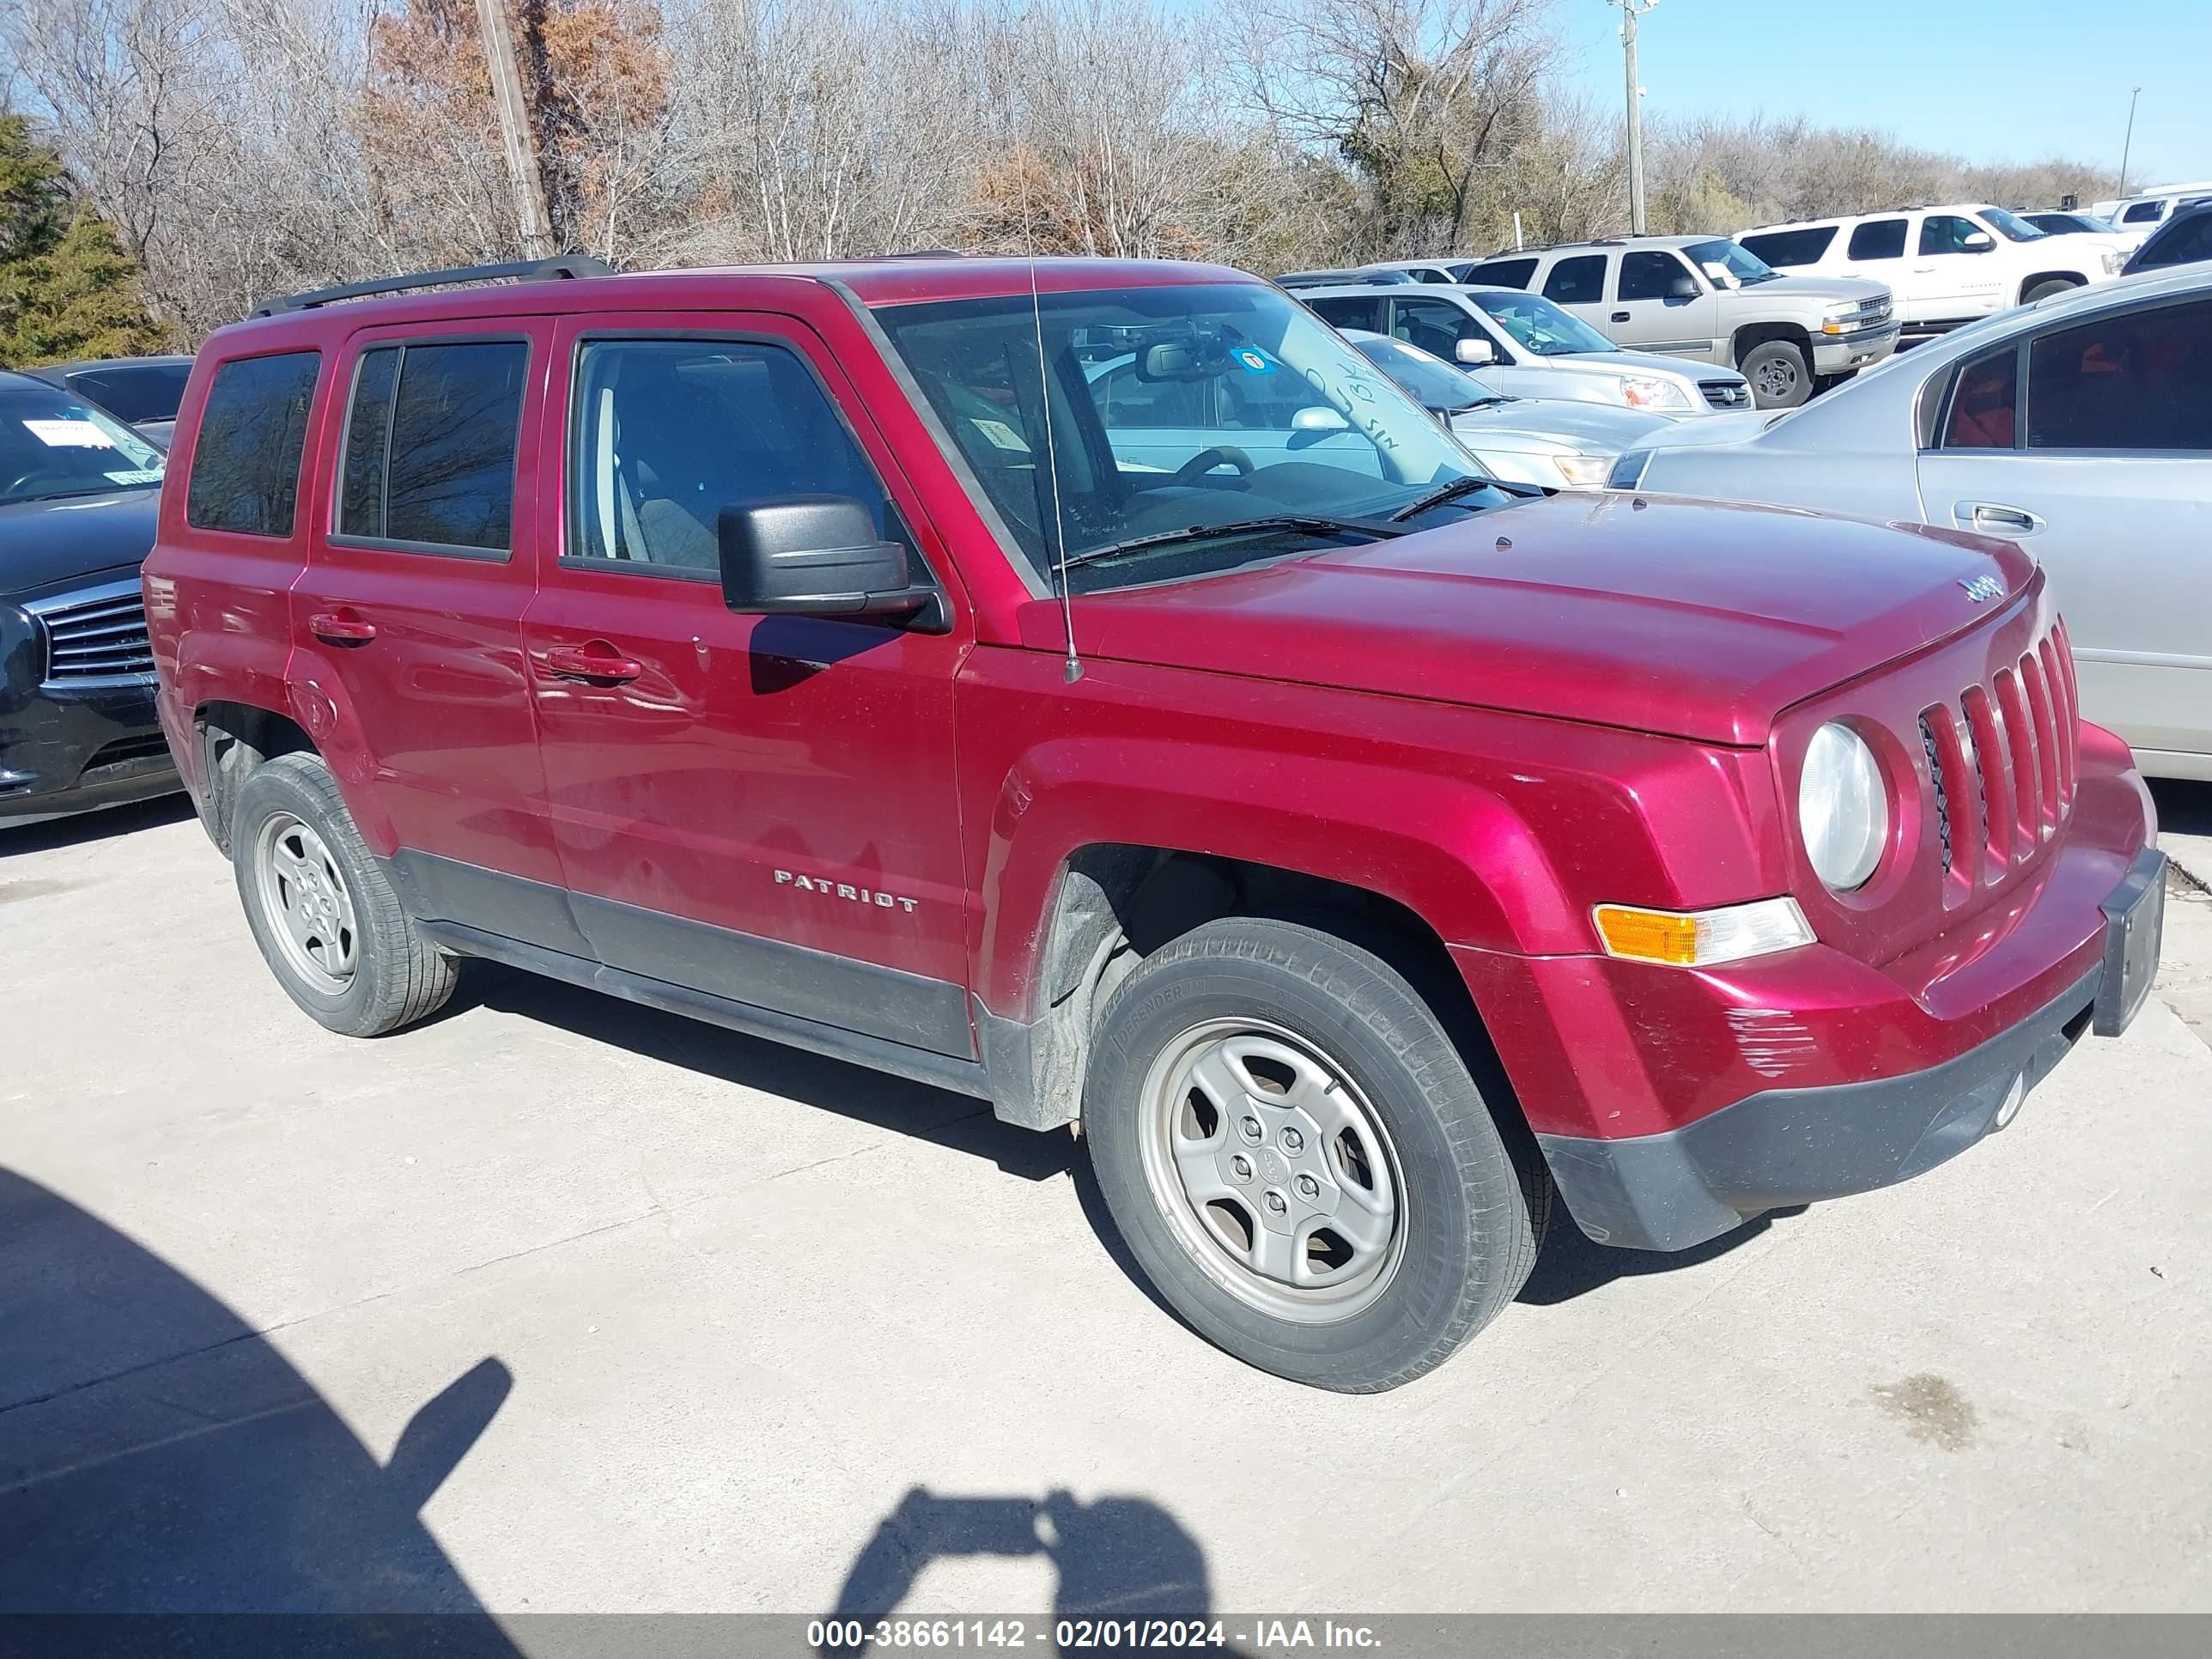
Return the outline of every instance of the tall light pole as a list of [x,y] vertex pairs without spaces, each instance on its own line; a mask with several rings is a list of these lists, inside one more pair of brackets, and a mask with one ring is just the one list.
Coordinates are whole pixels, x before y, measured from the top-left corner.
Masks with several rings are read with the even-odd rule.
[[1620,33],[1624,49],[1626,82],[1626,141],[1632,234],[1644,234],[1646,228],[1640,112],[1642,94],[1638,70],[1638,40],[1639,16],[1659,4],[1659,0],[1607,0],[1621,7],[1623,18]]
[[2131,89],[2130,110],[2126,127],[2119,180],[2119,195],[2124,198],[2127,195],[2127,178],[2131,146],[2132,127],[2141,88],[2138,85]]

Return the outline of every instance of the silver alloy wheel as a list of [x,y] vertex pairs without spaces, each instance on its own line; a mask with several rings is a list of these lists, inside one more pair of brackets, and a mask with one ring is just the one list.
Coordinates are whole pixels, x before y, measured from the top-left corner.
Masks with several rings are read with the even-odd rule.
[[278,812],[265,822],[259,831],[253,854],[254,875],[263,908],[289,966],[310,988],[337,996],[348,989],[356,971],[358,939],[353,899],[327,847],[314,830],[294,815]]
[[1379,1118],[1343,1067],[1304,1038],[1265,1021],[1235,1019],[1207,1021],[1167,1045],[1147,1073],[1140,1105],[1139,1149],[1147,1181],[1160,1210],[1212,1279],[1251,1307],[1275,1317],[1306,1323],[1340,1322],[1372,1305],[1389,1284],[1404,1252],[1403,1188],[1394,1149]]
[[1799,382],[1799,372],[1794,361],[1777,355],[1759,364],[1756,385],[1760,395],[1777,400],[1785,399],[1794,394]]

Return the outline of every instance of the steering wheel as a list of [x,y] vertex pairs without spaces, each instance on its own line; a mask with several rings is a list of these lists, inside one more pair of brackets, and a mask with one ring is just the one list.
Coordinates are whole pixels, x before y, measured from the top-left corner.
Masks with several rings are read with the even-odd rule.
[[1255,469],[1250,456],[1241,448],[1232,446],[1219,446],[1207,448],[1193,456],[1176,470],[1171,482],[1178,485],[1192,485],[1206,474],[1224,465],[1235,467],[1240,477],[1249,477]]

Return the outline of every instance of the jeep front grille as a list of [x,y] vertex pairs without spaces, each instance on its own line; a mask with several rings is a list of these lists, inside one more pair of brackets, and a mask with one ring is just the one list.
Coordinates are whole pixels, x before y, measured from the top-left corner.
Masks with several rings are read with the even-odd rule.
[[1954,702],[1925,709],[1919,719],[1944,872],[1973,887],[1994,884],[2027,860],[2063,825],[2074,803],[2078,761],[2077,691],[2063,621],[2014,662],[2000,667],[1986,681],[1965,688]]
[[46,638],[46,660],[43,678],[46,685],[66,687],[110,682],[141,681],[153,678],[154,664],[140,585],[136,578],[32,602],[24,608],[40,621]]

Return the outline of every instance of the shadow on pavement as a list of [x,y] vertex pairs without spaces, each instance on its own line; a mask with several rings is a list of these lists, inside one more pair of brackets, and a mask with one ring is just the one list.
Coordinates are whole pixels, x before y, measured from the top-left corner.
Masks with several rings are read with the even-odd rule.
[[[442,1613],[432,1644],[439,1653],[510,1656],[514,1651],[418,1516],[501,1407],[513,1380],[500,1360],[486,1358],[416,1410],[388,1462],[381,1463],[278,1351],[187,1276],[49,1189],[0,1169],[0,1614]],[[317,1630],[317,1652],[392,1651],[373,1621],[331,1621]],[[189,1632],[147,1627],[139,1640],[154,1643]]]
[[1556,1206],[1534,1269],[1516,1299],[1522,1304],[1553,1307],[1621,1279],[1691,1268],[1726,1255],[1765,1233],[1776,1221],[1803,1214],[1807,1206],[1800,1205],[1768,1212],[1729,1232],[1686,1250],[1668,1253],[1613,1248],[1592,1242],[1561,1206]]
[[444,1017],[478,1006],[538,1021],[632,1053],[742,1086],[762,1091],[990,1160],[1007,1172],[1035,1182],[1047,1179],[1086,1161],[1069,1133],[1034,1132],[1000,1122],[981,1100],[624,1000],[615,996],[481,960],[465,963],[459,990]]
[[[830,1620],[858,1621],[866,1633],[895,1613],[926,1568],[941,1559],[977,1556],[1048,1559],[1058,1575],[1050,1619],[1094,1622],[1069,1651],[1135,1651],[1141,1643],[1109,1641],[1111,1621],[1209,1621],[1214,1617],[1206,1558],[1199,1543],[1166,1509],[1147,1499],[1109,1495],[1086,1504],[1058,1489],[1036,1498],[943,1497],[916,1486],[881,1522],[851,1566]],[[834,1650],[840,1657],[871,1650],[866,1642]],[[1204,1650],[1236,1656],[1234,1648],[1204,1644]]]
[[112,838],[143,830],[192,819],[193,811],[189,797],[179,793],[148,800],[15,827],[0,821],[0,859]]

